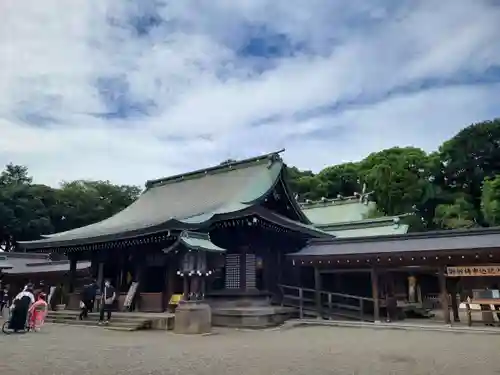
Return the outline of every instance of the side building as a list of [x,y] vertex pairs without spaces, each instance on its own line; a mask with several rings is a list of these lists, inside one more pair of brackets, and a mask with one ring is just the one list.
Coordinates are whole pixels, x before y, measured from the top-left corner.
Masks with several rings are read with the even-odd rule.
[[333,235],[338,238],[354,238],[372,236],[378,236],[404,234],[408,232],[409,226],[402,221],[406,215],[387,216],[371,218],[372,213],[376,211],[376,203],[369,200],[369,194],[362,194],[355,196],[338,198],[336,199],[324,199],[317,201],[307,201],[300,204],[303,212],[315,227]]
[[[5,252],[0,254],[0,283],[2,287],[8,285],[11,294],[18,294],[27,283],[32,283],[37,287],[44,285],[47,293],[50,286],[56,286],[64,284],[68,281],[70,268],[70,264],[69,260],[65,259],[53,261],[48,254],[9,252]],[[75,283],[82,284],[87,281],[90,275],[90,262],[86,261],[77,262],[76,269],[76,274]]]

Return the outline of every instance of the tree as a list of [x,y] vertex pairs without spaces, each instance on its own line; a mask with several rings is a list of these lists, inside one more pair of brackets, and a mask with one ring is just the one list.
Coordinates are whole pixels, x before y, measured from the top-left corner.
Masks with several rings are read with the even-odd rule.
[[429,159],[427,155],[423,150],[412,147],[401,148],[397,147],[371,154],[360,163],[359,171],[361,180],[367,183],[368,187],[374,190],[374,196],[379,208],[387,215],[393,215],[413,212],[422,202],[431,182],[430,177],[430,172]]
[[361,192],[362,188],[360,183],[359,164],[357,163],[347,163],[329,167],[328,167],[319,172],[317,176],[319,183],[317,188],[322,197],[331,198],[335,198],[339,195],[346,196],[352,196],[356,192]]
[[5,251],[13,250],[16,240],[28,240],[40,238],[40,234],[52,232],[54,228],[51,223],[50,216],[50,210],[43,200],[47,197],[42,194],[48,192],[44,189],[40,189],[40,185],[34,185],[13,183],[13,184],[4,185],[0,194],[0,241]]
[[62,183],[60,188],[56,189],[43,185],[33,184],[26,167],[10,164],[0,174],[0,249],[11,252],[15,247],[16,241],[38,239],[43,234],[63,231],[90,224],[107,218],[128,206],[139,196],[141,189],[135,186],[119,185],[114,185],[107,181],[76,181]]
[[[439,151],[443,173],[442,186],[449,191],[455,193],[465,194],[473,205],[477,213],[480,213],[482,186],[484,179],[500,174],[500,119],[496,119],[492,121],[487,121],[471,125],[465,128],[452,138],[441,146]],[[478,221],[481,222],[482,218],[478,216]]]
[[484,220],[487,224],[491,226],[495,226],[500,225],[500,175],[497,175],[493,178],[488,178],[484,181],[482,193],[481,206],[481,210]]
[[286,172],[287,181],[292,191],[293,192],[298,195],[298,199],[301,201],[318,199],[318,188],[319,181],[311,171],[301,171],[295,167],[287,167]]
[[5,166],[5,170],[0,173],[0,187],[4,187],[8,185],[12,185],[16,184],[20,185],[27,184],[31,184],[32,180],[32,177],[28,175],[28,168],[24,166],[19,165],[15,165],[11,163]]
[[460,197],[452,204],[442,204],[437,206],[434,221],[440,228],[445,229],[471,228],[478,226],[478,225],[475,219],[477,215],[474,208],[473,204],[464,197]]
[[77,180],[70,182],[63,182],[58,190],[56,194],[56,201],[52,209],[52,219],[57,232],[88,225],[105,219],[124,209],[136,200],[141,191],[137,186],[118,185],[114,185],[107,181],[97,181]]

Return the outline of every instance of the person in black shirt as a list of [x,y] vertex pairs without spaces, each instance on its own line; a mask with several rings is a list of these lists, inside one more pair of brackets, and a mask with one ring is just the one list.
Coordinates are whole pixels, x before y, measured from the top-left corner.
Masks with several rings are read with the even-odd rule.
[[93,308],[97,292],[98,287],[96,281],[92,280],[91,284],[85,286],[82,292],[81,307],[81,312],[78,319],[82,320],[88,317],[88,312],[91,312]]
[[10,298],[9,297],[9,290],[7,285],[6,284],[2,290],[0,290],[0,318],[3,314],[3,309],[8,307]]
[[[114,302],[116,298],[116,293],[114,288],[111,284],[109,280],[106,280],[104,289],[101,295],[102,300],[101,302],[100,313],[99,324],[104,324],[102,323],[108,324],[111,317],[112,310]],[[105,311],[107,314],[107,319],[108,320],[104,321],[104,315]]]

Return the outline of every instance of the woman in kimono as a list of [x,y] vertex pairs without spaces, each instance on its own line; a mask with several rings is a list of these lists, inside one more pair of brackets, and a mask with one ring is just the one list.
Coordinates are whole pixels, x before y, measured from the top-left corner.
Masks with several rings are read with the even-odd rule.
[[29,326],[36,331],[37,331],[43,326],[44,322],[48,309],[48,305],[46,301],[45,302],[46,296],[43,292],[38,295],[37,301],[29,307],[29,320],[30,318]]
[[31,285],[27,285],[24,290],[17,295],[14,299],[12,309],[11,318],[9,322],[9,328],[15,332],[25,330],[29,309],[31,305],[35,302],[33,293]]

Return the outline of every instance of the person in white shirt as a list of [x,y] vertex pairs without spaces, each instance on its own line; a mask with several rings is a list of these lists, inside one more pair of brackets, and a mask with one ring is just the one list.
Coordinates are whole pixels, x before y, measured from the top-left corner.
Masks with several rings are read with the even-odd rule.
[[[102,300],[101,302],[100,311],[99,324],[104,324],[102,323],[108,324],[110,320],[114,302],[115,302],[116,296],[115,288],[111,284],[110,280],[106,280],[105,283],[104,289],[101,295]],[[104,321],[104,315],[106,311],[107,317],[106,321]]]

